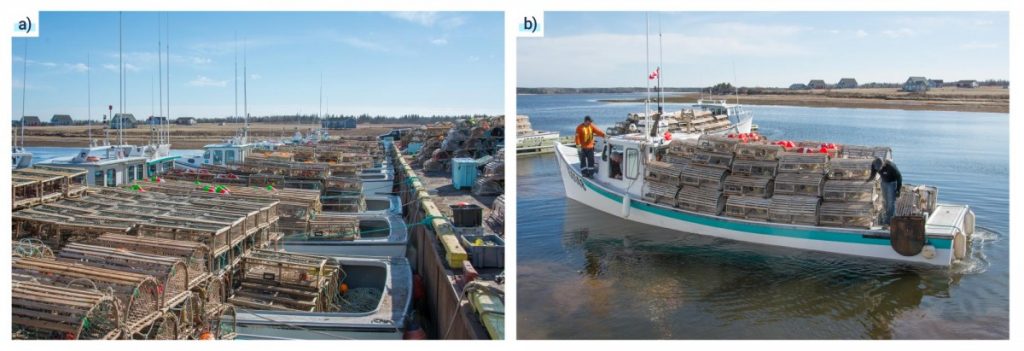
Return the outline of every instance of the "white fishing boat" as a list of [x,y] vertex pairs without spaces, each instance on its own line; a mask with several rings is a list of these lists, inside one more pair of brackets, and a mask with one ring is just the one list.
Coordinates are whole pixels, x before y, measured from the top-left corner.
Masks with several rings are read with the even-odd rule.
[[[908,234],[875,224],[853,228],[787,223],[731,217],[723,208],[728,198],[719,194],[717,207],[709,211],[688,210],[645,196],[651,193],[648,167],[671,143],[662,138],[652,138],[635,134],[608,138],[605,150],[596,154],[598,173],[592,178],[583,177],[575,148],[559,144],[555,149],[567,198],[624,219],[677,231],[740,241],[849,255],[861,256],[940,266],[947,266],[966,257],[969,240],[975,229],[975,216],[969,206],[939,203],[919,209],[924,219],[923,240],[908,238]],[[921,241],[914,251],[900,253],[895,249],[907,240]],[[694,188],[680,186],[675,190],[680,197],[689,191],[696,192]],[[671,138],[694,138],[694,135],[673,134]],[[813,215],[821,215],[820,208],[814,206]],[[766,200],[769,207],[772,201]]]
[[339,340],[386,339],[401,340],[406,326],[406,319],[412,304],[412,271],[408,260],[403,257],[366,257],[337,255],[332,258],[344,270],[337,285],[346,284],[350,291],[362,290],[379,292],[374,300],[359,303],[355,311],[350,307],[342,306],[342,310],[337,312],[318,312],[263,310],[239,308],[237,314],[237,339],[260,340],[320,339]]
[[[639,133],[625,133],[607,138],[603,149],[596,153],[596,172],[582,172],[575,147],[557,144],[555,149],[566,197],[625,220],[651,225],[675,231],[753,243],[946,267],[966,257],[970,238],[975,229],[975,215],[968,205],[938,204],[936,188],[905,186],[897,202],[892,227],[879,225],[880,192],[877,182],[869,182],[871,162],[877,157],[891,159],[890,148],[868,148],[830,144],[774,145],[748,133],[753,118],[739,106],[721,101],[701,101],[695,106],[706,115],[737,116],[722,128],[693,128],[679,132],[641,128]],[[654,114],[645,102],[646,112],[635,117],[644,120],[643,126],[659,126],[653,121],[664,120],[660,105]],[[660,78],[660,68],[651,75]]]
[[31,166],[32,162],[32,153],[25,149],[24,144],[25,113],[27,66],[28,57],[27,56],[27,49],[28,43],[26,38],[24,49],[23,58],[22,96],[22,116],[19,123],[19,127],[21,138],[19,143],[18,132],[15,132],[12,141],[12,169],[19,169]]
[[560,135],[556,132],[533,130],[528,117],[521,115],[517,117],[517,140],[516,149],[517,155],[525,155],[546,153],[553,152],[554,144],[560,140]]

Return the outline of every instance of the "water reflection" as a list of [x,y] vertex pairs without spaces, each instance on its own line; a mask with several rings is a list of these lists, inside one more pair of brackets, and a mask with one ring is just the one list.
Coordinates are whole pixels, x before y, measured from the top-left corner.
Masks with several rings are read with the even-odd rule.
[[[562,243],[565,248],[580,251],[583,257],[579,272],[581,295],[587,300],[593,317],[580,323],[605,323],[608,316],[631,317],[649,324],[649,337],[670,338],[823,338],[848,337],[852,331],[861,338],[894,338],[894,324],[904,314],[918,309],[925,297],[947,299],[964,274],[956,271],[882,261],[735,242],[695,235],[681,234],[655,227],[636,224],[610,216],[574,201],[567,201]],[[816,322],[816,328],[810,331],[805,325]],[[695,324],[684,323],[689,320],[703,321]],[[642,339],[644,334],[631,334]]]

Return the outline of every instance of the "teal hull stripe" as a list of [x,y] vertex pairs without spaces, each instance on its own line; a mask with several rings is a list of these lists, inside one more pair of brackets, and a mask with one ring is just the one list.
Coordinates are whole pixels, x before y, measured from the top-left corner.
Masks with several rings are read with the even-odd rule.
[[[710,217],[694,215],[683,212],[669,210],[664,208],[637,201],[631,203],[631,208],[648,212],[654,214],[679,220],[717,228],[754,234],[781,236],[793,238],[847,243],[881,245],[890,246],[890,241],[885,238],[875,238],[854,234],[780,227],[768,225],[759,225],[748,223],[723,220]],[[584,178],[584,182],[588,189],[616,202],[622,203],[622,196],[611,192],[594,185]],[[926,241],[937,249],[950,249],[952,245],[952,239],[939,239],[931,238]]]

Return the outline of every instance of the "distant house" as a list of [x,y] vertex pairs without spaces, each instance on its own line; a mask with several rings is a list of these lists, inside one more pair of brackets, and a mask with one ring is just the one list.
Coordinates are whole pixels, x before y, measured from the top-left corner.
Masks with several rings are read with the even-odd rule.
[[944,80],[940,79],[929,79],[928,82],[928,86],[931,88],[941,88],[944,84]]
[[111,129],[127,129],[136,128],[138,123],[133,114],[127,113],[118,113],[111,119],[109,125]]
[[175,124],[182,125],[194,125],[197,123],[195,118],[193,117],[180,117],[176,119],[175,120]]
[[977,81],[975,80],[961,80],[956,83],[957,88],[977,88],[979,85]]
[[340,118],[327,118],[322,120],[321,123],[322,128],[333,129],[352,129],[356,128],[357,123],[355,118],[347,117],[342,117]]
[[837,90],[838,89],[842,89],[857,88],[858,86],[856,79],[852,78],[842,78],[836,85]]
[[812,80],[807,84],[807,88],[810,89],[826,89],[828,88],[828,84],[823,81],[824,80],[817,79],[816,80]]
[[804,90],[808,89],[808,86],[804,84],[800,83],[795,83],[791,85],[790,85],[789,89],[792,90]]
[[38,116],[23,116],[22,120],[24,124],[24,126],[38,126],[42,125],[42,124]]
[[166,117],[158,116],[149,116],[146,121],[147,126],[148,125],[163,125],[168,123],[168,121]]
[[52,116],[50,123],[51,125],[60,126],[68,126],[73,124],[73,121],[70,115],[62,114],[56,114]]
[[924,77],[915,76],[911,76],[903,85],[902,90],[906,92],[925,92],[929,90],[928,80]]

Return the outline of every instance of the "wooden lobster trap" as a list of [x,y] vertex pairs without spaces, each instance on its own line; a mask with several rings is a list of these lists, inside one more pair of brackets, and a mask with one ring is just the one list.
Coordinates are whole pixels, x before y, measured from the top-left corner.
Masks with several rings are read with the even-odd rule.
[[652,182],[657,182],[669,184],[679,184],[681,180],[680,175],[683,167],[682,167],[669,163],[657,161],[649,161],[646,168],[645,180]]
[[646,182],[647,190],[645,194],[646,199],[653,202],[674,206],[676,202],[676,196],[680,186],[675,183],[670,184],[658,182]]
[[159,316],[159,318],[148,328],[142,332],[138,333],[132,335],[132,339],[153,340],[179,340],[179,321],[176,315],[172,311],[167,311]]
[[669,152],[662,156],[661,161],[667,163],[675,165],[679,167],[683,167],[687,166],[691,163],[692,155],[687,155],[685,156],[676,154]]
[[892,160],[892,151],[891,147],[879,146],[844,145],[841,154],[843,158],[865,158],[869,159],[880,158],[884,160]]
[[112,292],[119,304],[122,327],[130,334],[138,333],[155,321],[161,314],[161,301],[158,283],[153,277],[142,274],[83,265],[75,263],[33,258],[14,258],[12,265],[13,280],[21,282],[29,280],[35,280],[43,284]]
[[47,245],[40,240],[35,238],[24,238],[12,243],[12,255],[15,257],[53,258],[55,257],[53,252],[48,245]]
[[158,283],[157,287],[161,300],[161,306],[165,308],[182,302],[189,293],[190,283],[187,266],[179,257],[162,256],[136,252],[126,250],[78,243],[70,243],[58,252],[57,260],[62,261],[82,264],[88,266],[126,272],[136,273],[153,277]]
[[733,174],[726,177],[723,187],[724,194],[731,196],[739,195],[744,196],[766,198],[772,196],[773,186],[773,180],[769,177],[756,177],[742,176]]
[[721,190],[725,179],[729,173],[728,169],[712,167],[708,167],[697,165],[691,165],[682,169],[680,175],[682,185],[712,189],[717,191]]
[[780,173],[775,177],[773,194],[811,196],[817,197],[821,196],[824,182],[824,175],[816,173]]
[[219,340],[234,340],[237,336],[237,320],[235,307],[228,304],[215,315],[215,317],[210,319],[208,323],[211,333]]
[[728,196],[726,201],[725,210],[725,215],[736,218],[766,221],[769,219],[769,210],[771,206],[771,199],[767,199],[762,197],[752,196]]
[[837,180],[859,180],[864,181],[868,180],[871,175],[871,165],[874,159],[866,158],[837,158],[829,160],[829,178]]
[[699,187],[694,187],[685,185],[681,187],[676,196],[676,207],[689,211],[698,212],[716,215],[723,211],[725,200],[720,190],[716,190]]
[[309,220],[307,230],[307,238],[319,240],[355,240],[360,238],[360,224],[359,217],[353,215],[331,214],[323,213]]
[[318,256],[266,251],[254,251],[251,255],[244,257],[241,263],[241,275],[240,286],[228,300],[231,304],[248,308],[266,310],[294,310],[314,312],[330,311],[334,303],[334,298],[338,291],[338,274],[341,268],[334,259]]
[[822,196],[825,201],[832,201],[837,202],[841,201],[852,202],[876,202],[879,197],[879,186],[877,181],[872,181],[866,182],[862,180],[829,180],[824,182],[824,186]]
[[105,234],[87,242],[88,244],[147,254],[180,258],[184,262],[188,272],[190,289],[205,284],[213,269],[212,264],[213,258],[208,247],[200,243],[191,241],[173,240],[117,234]]
[[728,153],[722,153],[704,150],[700,150],[694,154],[691,160],[691,165],[698,165],[723,169],[727,170],[731,168],[734,158],[734,154],[730,152]]
[[769,220],[772,222],[809,225],[817,225],[818,223],[821,198],[814,196],[784,195],[774,195],[771,200],[769,211]]
[[37,210],[38,207],[23,210],[12,213],[13,234],[14,238],[29,237],[36,237],[53,248],[60,248],[66,241],[77,240],[87,240],[105,233],[129,233],[139,221],[95,215],[89,215],[73,216],[56,214]]
[[673,155],[688,159],[694,155],[700,148],[699,144],[697,139],[675,139],[670,143],[666,153],[670,155]]
[[11,295],[12,307],[12,339],[34,339],[111,340],[119,337],[121,320],[118,303],[113,296],[94,290],[80,289],[26,281],[13,281]]
[[732,174],[755,177],[766,177],[770,178],[775,176],[778,168],[778,162],[773,160],[769,161],[759,160],[746,160],[738,159],[733,162],[731,169]]
[[938,188],[931,186],[917,186],[909,184],[904,184],[900,196],[897,200],[895,208],[895,216],[919,216],[928,213],[932,213],[937,205]]
[[825,201],[821,203],[820,214],[820,225],[826,226],[850,228],[870,228],[875,225],[879,211],[878,204],[873,202],[854,202],[832,201]]
[[740,144],[740,140],[735,138],[728,138],[727,136],[710,134],[704,134],[699,137],[698,141],[698,145],[701,150],[710,152],[731,154],[735,152],[738,144]]
[[780,154],[778,169],[779,173],[786,172],[792,173],[794,172],[827,174],[828,170],[828,154],[820,153],[806,153],[784,152]]
[[741,143],[736,145],[735,150],[737,160],[777,161],[780,153],[784,151],[781,146],[777,145],[762,143]]

